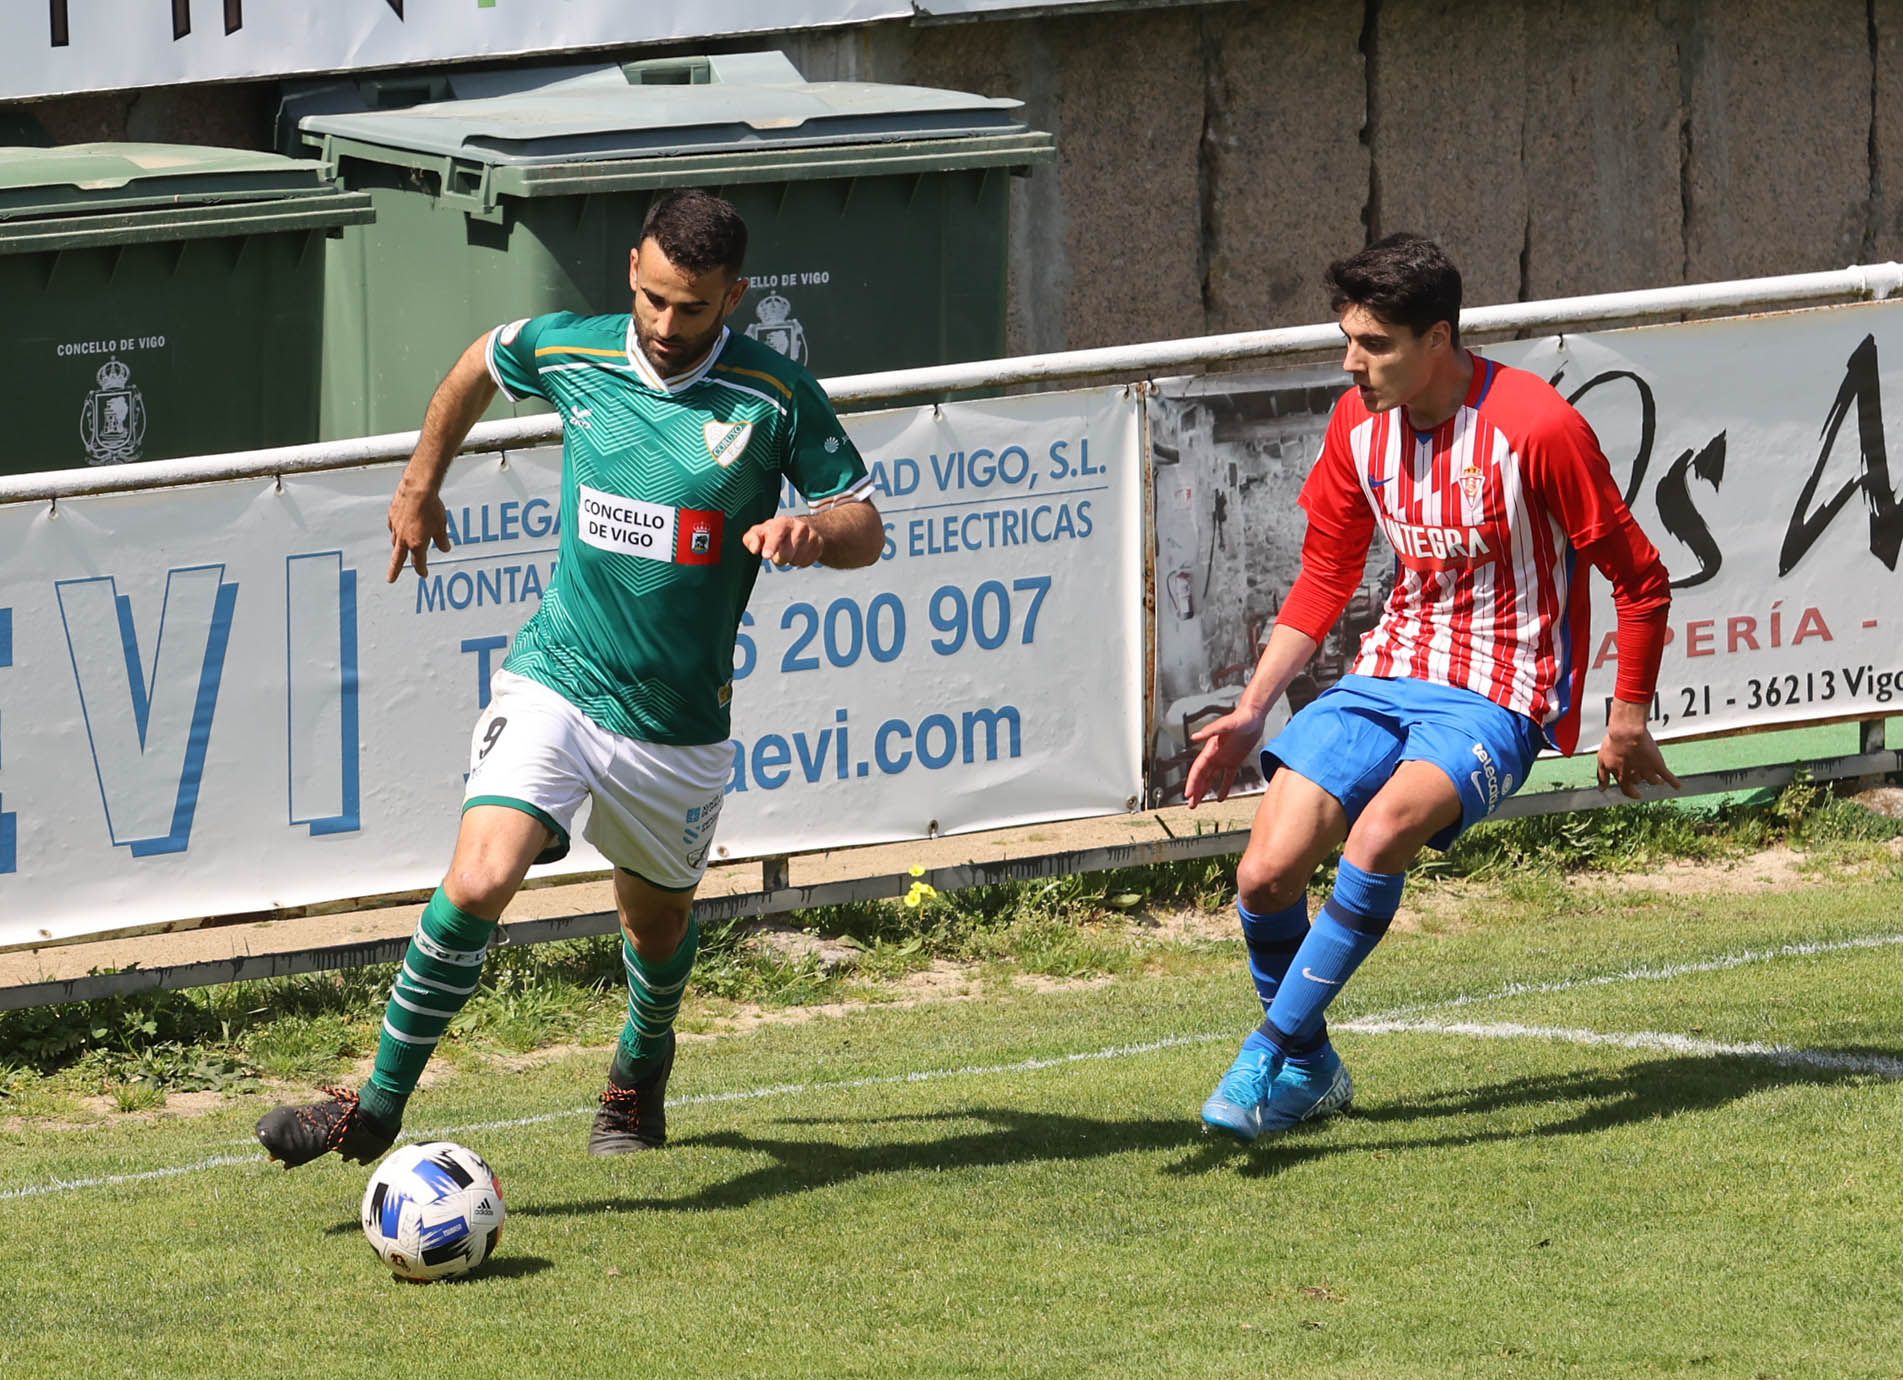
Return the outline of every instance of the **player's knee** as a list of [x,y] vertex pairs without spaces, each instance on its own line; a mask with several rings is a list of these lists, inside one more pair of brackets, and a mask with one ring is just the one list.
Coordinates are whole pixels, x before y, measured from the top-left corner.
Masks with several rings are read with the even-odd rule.
[[1363,813],[1352,829],[1346,854],[1360,866],[1371,866],[1375,871],[1389,872],[1405,870],[1434,831],[1434,821],[1422,812],[1404,805],[1385,805],[1378,797]]
[[1237,877],[1238,897],[1244,907],[1258,915],[1286,909],[1302,897],[1309,879],[1308,873],[1284,860],[1246,851],[1238,864]]
[[622,932],[637,954],[646,961],[663,962],[678,952],[687,935],[689,913],[684,909],[677,912],[670,910],[653,910],[637,917],[624,914],[621,918]]
[[471,859],[456,859],[444,880],[443,888],[450,901],[463,911],[489,918],[498,918],[519,885],[519,879],[513,869],[494,860],[479,856]]

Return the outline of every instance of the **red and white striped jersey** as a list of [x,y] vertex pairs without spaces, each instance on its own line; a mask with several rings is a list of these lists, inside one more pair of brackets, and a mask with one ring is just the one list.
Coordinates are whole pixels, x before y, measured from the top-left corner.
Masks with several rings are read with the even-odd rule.
[[1619,619],[1619,699],[1649,700],[1654,690],[1669,600],[1669,580],[1657,552],[1633,520],[1588,423],[1537,375],[1473,356],[1473,382],[1456,414],[1430,431],[1415,431],[1402,409],[1370,414],[1353,388],[1335,406],[1321,454],[1299,498],[1309,517],[1302,572],[1278,619],[1321,641],[1358,584],[1373,530],[1378,525],[1397,555],[1396,581],[1379,623],[1364,636],[1352,672],[1375,677],[1405,677],[1469,689],[1538,723],[1555,749],[1570,754],[1576,746],[1589,636],[1588,584],[1581,557],[1611,578]]

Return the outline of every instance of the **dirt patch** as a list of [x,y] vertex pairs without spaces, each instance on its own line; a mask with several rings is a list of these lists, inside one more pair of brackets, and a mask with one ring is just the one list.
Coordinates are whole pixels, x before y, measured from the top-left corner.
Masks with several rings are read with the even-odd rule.
[[1850,798],[1858,805],[1880,815],[1895,819],[1903,819],[1903,787],[1889,786],[1879,786],[1860,791]]
[[[1564,879],[1568,889],[1593,893],[1653,891],[1679,895],[1709,896],[1718,893],[1756,893],[1786,891],[1843,879],[1842,874],[1827,876],[1805,869],[1811,855],[1780,845],[1751,854],[1713,862],[1675,861],[1646,871],[1578,874]],[[1897,846],[1902,840],[1891,840],[1891,856],[1903,856]]]
[[57,1127],[79,1129],[98,1125],[109,1118],[115,1124],[132,1124],[165,1120],[195,1118],[231,1105],[236,1099],[230,1095],[214,1091],[169,1092],[162,1104],[130,1111],[120,1111],[112,1095],[100,1095],[76,1099],[76,1105],[98,1119],[90,1122],[31,1122],[35,1130],[42,1130]]
[[[792,1007],[745,1006],[710,1020],[706,1029],[680,1038],[709,1040],[741,1035],[766,1027],[841,1018],[876,1007],[882,1009],[908,1009],[929,1005],[967,1002],[999,994],[1002,986],[980,980],[978,966],[937,961],[930,967],[886,985],[895,995],[889,998],[868,998]],[[1040,994],[1101,987],[1115,980],[1106,976],[1068,979],[1034,975],[1015,975],[1003,990]]]
[[535,1069],[577,1054],[602,1048],[569,1042],[565,1042],[522,1053],[487,1053],[480,1056],[483,1068],[509,1072],[520,1072]]
[[864,948],[858,941],[847,938],[823,936],[782,926],[764,926],[753,930],[746,942],[758,952],[772,954],[786,961],[797,963],[811,961],[822,971],[829,973],[854,967],[863,956]]
[[1240,932],[1237,918],[1233,908],[1209,911],[1191,907],[1164,911],[1150,910],[1133,917],[1133,922],[1148,935],[1168,941],[1203,943],[1236,937]]

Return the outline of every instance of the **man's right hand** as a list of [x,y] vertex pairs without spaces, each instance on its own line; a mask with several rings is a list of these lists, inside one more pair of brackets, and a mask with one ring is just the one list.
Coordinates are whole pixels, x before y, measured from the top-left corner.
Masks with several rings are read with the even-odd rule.
[[431,546],[447,554],[452,548],[445,505],[434,490],[412,489],[407,482],[401,482],[389,510],[388,524],[392,537],[392,553],[386,579],[392,583],[397,580],[406,561],[412,565],[419,576],[427,575],[427,556]]
[[393,547],[386,581],[395,583],[407,559],[419,576],[426,575],[429,547],[448,553],[452,548],[446,510],[438,495],[449,465],[471,429],[496,396],[499,388],[487,369],[489,333],[485,333],[468,346],[432,397],[416,447],[400,481],[387,516]]
[[1193,733],[1190,741],[1204,744],[1202,750],[1191,766],[1185,784],[1185,800],[1192,810],[1211,793],[1220,802],[1226,800],[1239,770],[1261,741],[1267,710],[1251,710],[1240,706]]

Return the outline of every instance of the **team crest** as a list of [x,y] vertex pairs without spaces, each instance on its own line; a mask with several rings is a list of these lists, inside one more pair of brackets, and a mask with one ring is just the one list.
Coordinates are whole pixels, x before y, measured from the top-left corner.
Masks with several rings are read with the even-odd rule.
[[1459,483],[1468,500],[1478,500],[1485,484],[1485,474],[1476,467],[1469,465],[1461,473]]
[[81,435],[91,463],[97,465],[132,462],[139,459],[146,428],[146,415],[140,390],[130,382],[130,367],[113,357],[96,372],[97,387],[89,393],[82,408]]
[[757,304],[755,321],[746,327],[746,335],[802,365],[807,362],[807,343],[802,324],[792,316],[792,304],[779,293],[770,293]]
[[698,525],[691,530],[689,540],[689,549],[692,554],[701,555],[708,554],[712,549],[712,529],[705,525]]
[[744,452],[750,439],[753,428],[752,422],[732,422],[708,421],[703,425],[704,439],[709,453],[716,463],[723,467],[728,466]]

